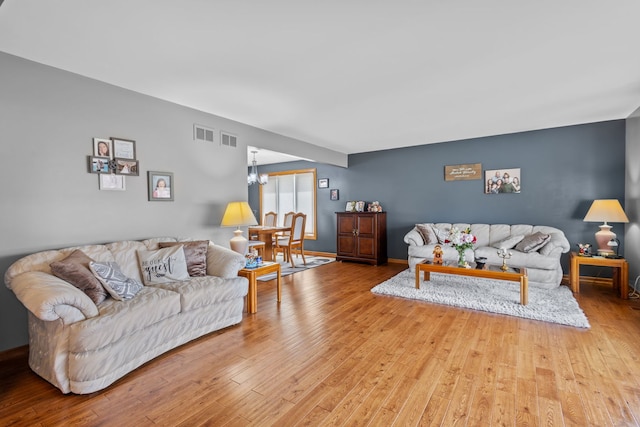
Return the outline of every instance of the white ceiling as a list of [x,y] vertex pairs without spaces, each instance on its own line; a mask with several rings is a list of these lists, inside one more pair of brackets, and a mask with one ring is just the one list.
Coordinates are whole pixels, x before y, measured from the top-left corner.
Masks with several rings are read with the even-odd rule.
[[615,119],[627,118],[640,104],[639,0],[540,0],[527,2],[507,0],[414,0],[314,0],[134,0],[5,0],[0,9],[0,50],[15,55],[349,154],[369,151]]

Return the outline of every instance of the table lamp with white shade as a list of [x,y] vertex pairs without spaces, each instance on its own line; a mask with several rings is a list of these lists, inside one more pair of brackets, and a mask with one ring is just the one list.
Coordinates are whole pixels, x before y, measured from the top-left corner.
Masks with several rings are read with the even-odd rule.
[[596,241],[598,245],[598,255],[610,255],[614,253],[609,244],[612,239],[616,239],[616,234],[610,230],[612,227],[607,222],[628,223],[629,221],[625,213],[617,199],[602,199],[600,200],[594,200],[589,210],[584,218],[584,222],[604,222],[600,227],[599,231],[595,233]]
[[230,202],[227,206],[221,222],[221,226],[226,227],[238,227],[234,232],[234,237],[231,238],[229,243],[232,250],[245,256],[247,250],[248,240],[242,235],[243,231],[239,227],[244,226],[257,225],[258,223],[248,203],[243,201],[238,201],[236,202]]

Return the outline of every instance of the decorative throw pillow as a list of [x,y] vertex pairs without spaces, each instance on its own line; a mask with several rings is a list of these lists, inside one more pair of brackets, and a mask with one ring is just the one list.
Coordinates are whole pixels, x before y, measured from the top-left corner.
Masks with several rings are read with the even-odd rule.
[[159,245],[160,248],[170,247],[182,245],[184,252],[189,276],[194,277],[199,277],[206,276],[206,258],[209,241],[204,240],[200,241],[180,242],[160,242]]
[[438,243],[438,239],[435,233],[433,228],[429,225],[421,224],[415,224],[416,229],[421,236],[425,245]]
[[142,274],[143,282],[148,285],[154,283],[168,283],[178,281],[188,280],[189,277],[183,245],[179,245],[160,249],[153,251],[137,251],[139,263]]
[[117,300],[128,300],[134,297],[143,287],[142,283],[132,278],[127,277],[120,269],[119,265],[115,262],[97,263],[99,262],[91,262],[89,266],[91,270],[113,298]]
[[84,292],[97,305],[104,301],[108,294],[102,285],[90,270],[89,265],[93,260],[80,250],[75,250],[63,260],[51,263],[50,266],[53,274],[57,277],[68,282]]
[[493,244],[493,247],[499,249],[511,249],[513,248],[524,239],[525,235],[513,235]]
[[538,232],[525,236],[521,242],[516,245],[515,249],[519,251],[527,253],[537,251],[543,247],[550,239],[550,235]]
[[441,230],[434,226],[432,226],[432,228],[437,238],[437,243],[441,244],[445,244],[449,238],[450,233],[450,229],[445,230]]

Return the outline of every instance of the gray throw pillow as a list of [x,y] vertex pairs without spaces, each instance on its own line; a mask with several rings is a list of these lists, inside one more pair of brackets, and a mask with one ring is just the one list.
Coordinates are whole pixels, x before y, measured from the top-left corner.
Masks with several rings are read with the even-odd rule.
[[128,300],[132,298],[143,288],[143,284],[137,280],[126,276],[120,269],[119,265],[115,262],[109,262],[103,263],[91,262],[89,266],[91,270],[113,298],[117,300]]
[[90,270],[89,265],[93,260],[80,250],[75,250],[63,260],[51,263],[50,266],[52,273],[57,277],[68,282],[82,291],[97,305],[104,301],[107,296],[107,292],[100,282]]
[[521,242],[516,245],[515,249],[522,252],[528,253],[537,251],[543,247],[550,239],[550,235],[538,232],[525,236]]
[[201,241],[177,242],[160,242],[158,247],[163,248],[182,245],[184,252],[189,276],[194,277],[199,277],[206,276],[206,258],[209,241],[203,240]]
[[524,239],[525,235],[513,235],[493,244],[492,247],[499,249],[511,249],[513,248]]
[[415,224],[416,229],[421,236],[425,245],[432,244],[438,244],[438,239],[431,225],[419,224]]

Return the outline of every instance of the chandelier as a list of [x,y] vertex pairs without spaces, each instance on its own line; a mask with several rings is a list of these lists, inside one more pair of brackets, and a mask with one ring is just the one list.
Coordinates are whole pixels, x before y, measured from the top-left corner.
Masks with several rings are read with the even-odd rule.
[[257,169],[257,165],[255,157],[257,151],[250,151],[253,155],[251,170],[247,178],[248,182],[248,186],[256,183],[263,185],[268,183],[268,174],[258,174]]

